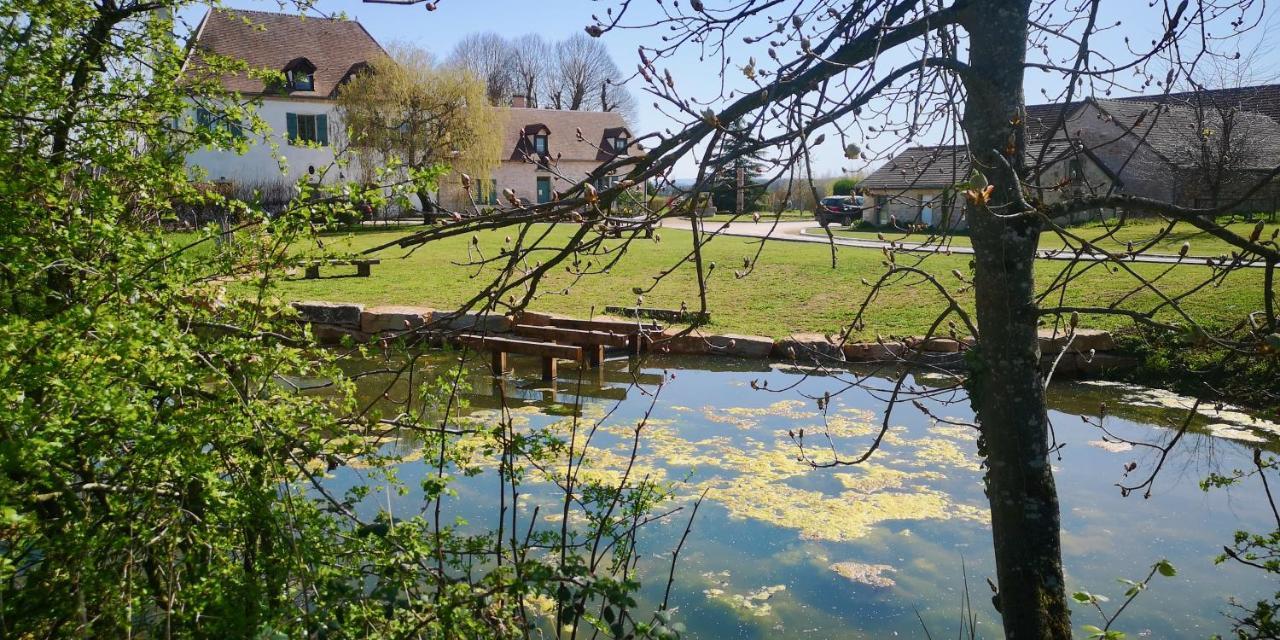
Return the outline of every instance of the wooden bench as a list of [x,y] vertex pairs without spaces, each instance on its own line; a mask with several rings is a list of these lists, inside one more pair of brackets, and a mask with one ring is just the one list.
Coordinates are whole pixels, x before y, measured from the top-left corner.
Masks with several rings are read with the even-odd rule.
[[557,360],[569,360],[581,363],[584,359],[583,349],[577,346],[470,334],[463,334],[458,337],[459,341],[469,347],[490,352],[492,357],[491,362],[492,373],[496,376],[500,376],[508,370],[507,353],[537,356],[542,358],[542,380],[554,380],[557,375]]
[[629,347],[631,343],[631,336],[622,333],[564,328],[563,327],[522,325],[512,325],[512,331],[520,336],[563,344],[568,344],[583,347],[587,355],[587,363],[592,366],[598,366],[604,361],[604,347]]
[[683,309],[639,308],[634,307],[606,306],[605,313],[637,318],[659,320],[666,322],[706,324],[710,322],[710,313],[691,311]]
[[324,259],[322,260],[314,260],[302,263],[305,267],[305,279],[316,279],[320,278],[320,268],[323,266],[353,265],[357,267],[357,277],[369,277],[371,274],[371,265],[380,264],[380,259]]

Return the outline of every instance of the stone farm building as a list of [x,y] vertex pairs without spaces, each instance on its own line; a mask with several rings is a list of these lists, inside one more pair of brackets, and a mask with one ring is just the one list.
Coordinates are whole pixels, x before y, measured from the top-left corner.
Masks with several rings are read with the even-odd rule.
[[[193,36],[183,75],[216,79],[234,99],[251,101],[271,131],[259,137],[240,123],[215,122],[209,110],[193,103],[191,114],[196,125],[224,127],[249,138],[247,153],[209,149],[194,152],[186,159],[194,178],[292,194],[291,186],[301,179],[328,182],[358,179],[358,167],[335,165],[335,150],[344,130],[335,100],[344,81],[387,53],[358,21],[247,10],[215,9],[207,13]],[[526,108],[523,97],[515,97],[506,112],[506,146],[490,181],[477,190],[478,205],[496,202],[501,189],[511,188],[523,199],[540,203],[566,187],[566,180],[579,180],[605,161],[635,149],[622,115],[615,112],[570,111]],[[211,78],[210,54],[243,62],[249,69],[281,72],[285,81],[267,84],[260,74],[222,74]],[[448,176],[439,195],[442,204],[453,209],[466,205],[456,176]]]
[[[1029,181],[1038,188],[1037,196],[1048,203],[1075,196],[1113,193],[1148,197],[1187,206],[1204,207],[1235,202],[1280,164],[1280,84],[1251,87],[1115,99],[1089,99],[1068,105],[1028,105],[1026,126]],[[864,210],[864,220],[877,224],[917,222],[936,227],[963,228],[963,200],[952,187],[967,181],[971,173],[968,151],[962,146],[916,146],[903,151],[872,173],[861,185],[873,198],[874,206]],[[1280,182],[1272,181],[1241,204],[1241,211],[1272,213],[1280,203]],[[1112,213],[1092,212],[1080,217]]]

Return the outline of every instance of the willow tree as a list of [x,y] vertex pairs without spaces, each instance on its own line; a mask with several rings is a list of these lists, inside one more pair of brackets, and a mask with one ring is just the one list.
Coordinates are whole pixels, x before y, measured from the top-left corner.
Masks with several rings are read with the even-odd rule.
[[[1124,316],[1172,344],[1190,334],[1242,358],[1265,357],[1278,334],[1273,271],[1280,257],[1275,240],[1234,234],[1213,220],[1229,208],[1198,209],[1115,192],[1080,197],[1042,178],[1050,140],[1071,137],[1064,123],[1072,107],[1090,94],[1165,90],[1194,72],[1197,63],[1230,52],[1231,39],[1257,25],[1262,5],[1252,0],[1124,1],[1122,22],[1102,10],[1103,0],[761,0],[672,2],[624,0],[593,16],[586,33],[604,38],[621,29],[649,30],[655,36],[640,47],[636,79],[662,111],[682,121],[682,126],[641,138],[647,155],[609,160],[557,202],[520,208],[404,237],[397,244],[410,246],[449,236],[563,216],[569,210],[589,224],[552,252],[546,247],[518,246],[493,285],[488,299],[517,308],[532,298],[539,275],[560,262],[577,267],[581,254],[616,252],[587,226],[608,221],[610,207],[628,186],[645,180],[663,180],[681,158],[697,155],[699,175],[688,194],[706,190],[719,170],[737,160],[705,152],[733,136],[740,153],[766,152],[772,156],[772,181],[794,174],[810,175],[814,148],[836,144],[852,159],[886,158],[915,141],[948,141],[966,148],[967,159],[952,196],[962,196],[974,252],[970,273],[954,272],[962,289],[974,293],[976,313],[970,313],[923,258],[886,245],[886,272],[877,277],[861,308],[852,308],[845,338],[866,330],[866,310],[881,289],[899,282],[927,286],[945,300],[932,327],[975,336],[967,373],[956,386],[976,412],[975,431],[991,513],[997,593],[993,600],[1009,638],[1070,638],[1072,634],[1061,552],[1059,502],[1050,461],[1053,447],[1036,329],[1047,324],[1072,335],[1079,322],[1105,315]],[[1122,210],[1119,225],[1132,213],[1157,215],[1223,239],[1236,248],[1232,256],[1210,260],[1197,290],[1167,293],[1128,264],[1154,243],[1109,253],[1063,226],[1074,214],[1102,209]],[[1252,261],[1266,269],[1256,310],[1229,327],[1203,327],[1181,303],[1186,296]],[[1037,290],[1038,242],[1043,231],[1058,234],[1074,257],[1055,273],[1047,290]],[[1097,292],[1069,293],[1081,271],[1104,268],[1133,283],[1124,294],[1107,300]],[[1032,134],[1025,103],[1029,69],[1059,109]],[[700,251],[711,236],[694,227],[687,261],[695,266],[700,293],[716,282]],[[723,83],[683,83],[679,68],[695,63],[721,65]],[[542,267],[529,273],[515,269],[519,253],[536,251]],[[650,214],[649,221],[686,214],[695,198]],[[598,191],[590,183],[615,171],[627,174],[617,187]],[[884,430],[909,374],[904,367],[884,416]],[[1279,166],[1242,191],[1246,197],[1280,174]],[[866,459],[882,441],[877,436],[868,451],[831,464],[853,464]],[[1137,305],[1137,292],[1159,298],[1153,307]],[[756,262],[748,257],[739,278],[748,276]],[[1136,122],[1125,135],[1146,135]]]
[[392,49],[389,57],[376,59],[342,85],[337,99],[346,129],[345,148],[351,152],[367,183],[380,184],[391,182],[411,184],[425,213],[435,208],[431,194],[441,174],[450,171],[469,174],[487,184],[487,176],[500,161],[505,115],[489,104],[484,81],[460,66],[436,65],[428,52],[403,45]]

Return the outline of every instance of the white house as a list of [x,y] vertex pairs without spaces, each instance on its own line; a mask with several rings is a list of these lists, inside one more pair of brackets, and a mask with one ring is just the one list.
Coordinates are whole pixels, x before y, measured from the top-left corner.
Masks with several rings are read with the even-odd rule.
[[386,52],[357,21],[246,10],[216,9],[209,11],[200,24],[191,43],[183,74],[190,78],[215,72],[207,61],[219,57],[243,61],[253,71],[281,72],[285,82],[266,82],[260,73],[219,74],[217,79],[227,91],[258,104],[257,113],[272,129],[266,136],[255,135],[239,125],[215,123],[204,109],[193,105],[195,121],[203,126],[229,126],[251,138],[247,153],[206,149],[192,153],[186,160],[195,178],[251,185],[292,184],[306,174],[326,183],[347,178],[336,165],[331,139],[342,129],[335,113],[336,93],[343,80]]

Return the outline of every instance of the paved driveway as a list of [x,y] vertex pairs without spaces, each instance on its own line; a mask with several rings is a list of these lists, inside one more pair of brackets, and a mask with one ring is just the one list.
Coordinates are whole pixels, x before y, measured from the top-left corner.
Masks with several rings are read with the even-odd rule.
[[[821,232],[821,228],[815,221],[752,222],[748,220],[744,222],[704,222],[702,228],[704,233],[728,236],[762,238],[778,241],[824,243],[834,242],[837,246],[881,250],[890,244],[879,240],[859,239],[835,236],[831,239]],[[936,244],[925,245],[913,242],[895,242],[896,249],[914,252],[965,254],[973,254],[973,248],[966,246],[940,246]],[[1143,254],[1126,260],[1132,262],[1158,263],[1171,264],[1179,262],[1196,265],[1203,264],[1207,258],[1191,256],[1180,259],[1175,255]],[[1073,253],[1058,251],[1039,251],[1042,259],[1064,260],[1078,259]],[[691,230],[691,220],[680,218],[663,220],[663,227]],[[1079,260],[1104,261],[1108,259],[1104,254],[1083,254]],[[1264,266],[1261,261],[1253,261],[1244,266],[1260,267]],[[816,229],[818,233],[804,234],[806,229]]]

